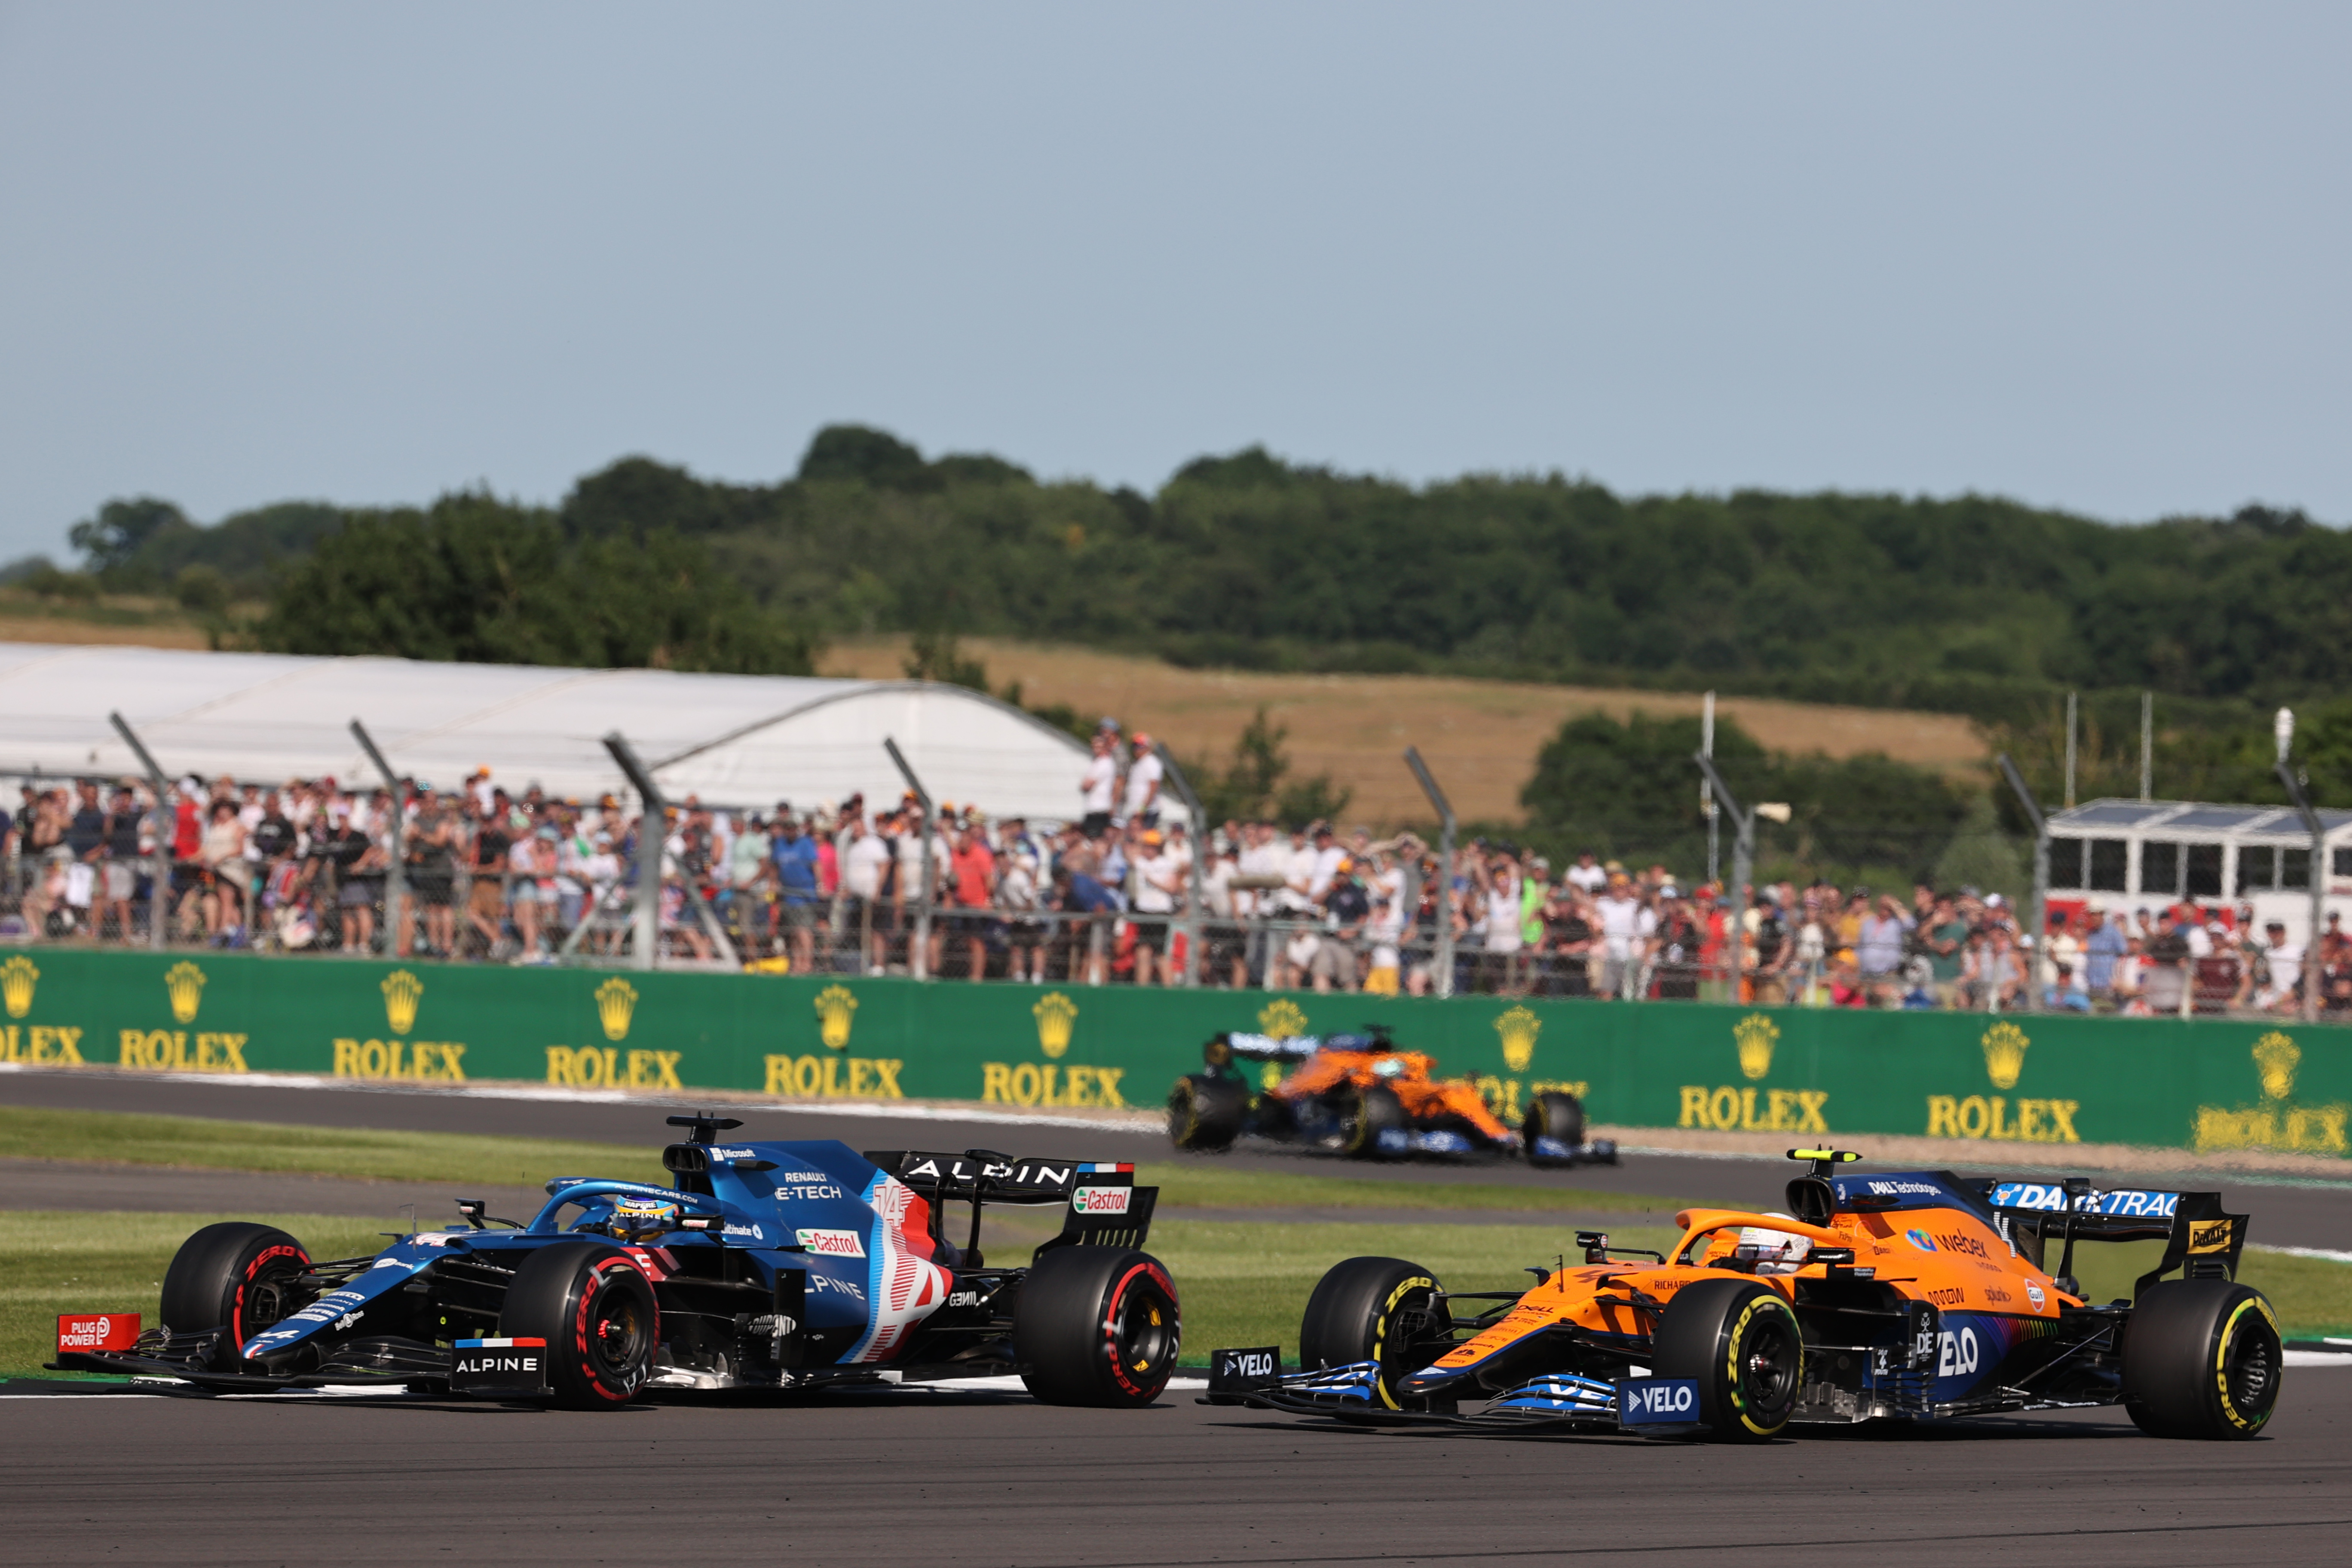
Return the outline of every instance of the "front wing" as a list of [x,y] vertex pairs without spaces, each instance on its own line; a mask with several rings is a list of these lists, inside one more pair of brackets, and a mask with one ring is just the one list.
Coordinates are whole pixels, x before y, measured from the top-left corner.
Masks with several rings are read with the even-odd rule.
[[1248,1407],[1327,1417],[1359,1426],[1434,1426],[1484,1432],[1539,1431],[1674,1436],[1696,1434],[1696,1384],[1687,1380],[1634,1379],[1615,1383],[1555,1372],[1532,1379],[1469,1415],[1394,1409],[1381,1396],[1381,1363],[1367,1361],[1333,1368],[1286,1373],[1267,1371],[1273,1352],[1218,1352],[1213,1359],[1209,1391],[1199,1403]]

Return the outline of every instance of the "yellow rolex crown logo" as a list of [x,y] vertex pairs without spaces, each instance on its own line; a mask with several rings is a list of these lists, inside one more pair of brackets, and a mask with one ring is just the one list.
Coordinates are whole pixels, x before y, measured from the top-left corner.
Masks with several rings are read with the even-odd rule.
[[1511,1071],[1525,1071],[1530,1064],[1535,1045],[1541,1027],[1541,1020],[1525,1005],[1517,1005],[1496,1019],[1493,1024],[1500,1037],[1505,1061]]
[[8,1016],[21,1018],[26,1015],[32,1004],[39,972],[29,958],[20,954],[10,958],[0,968],[0,1002],[4,1002]]
[[856,995],[844,985],[835,984],[827,987],[815,997],[814,1006],[819,1018],[822,1043],[829,1049],[841,1050],[845,1048],[850,1039],[854,1014],[858,1005]]
[[1733,1026],[1741,1072],[1749,1079],[1761,1079],[1769,1072],[1780,1030],[1769,1017],[1761,1014],[1750,1014]]
[[1993,1087],[2005,1090],[2013,1089],[2020,1079],[2030,1040],[2021,1028],[2012,1022],[2003,1021],[1993,1025],[1980,1038],[1989,1078]]
[[1309,1020],[1300,1008],[1287,998],[1277,998],[1257,1014],[1262,1032],[1279,1040],[1297,1037],[1306,1034]]
[[631,984],[614,975],[597,988],[594,994],[602,1029],[607,1038],[615,1041],[623,1040],[628,1035],[638,994]]
[[414,1026],[424,985],[421,980],[412,973],[401,969],[387,975],[381,984],[389,1030],[395,1035],[405,1036]]
[[1032,1007],[1033,1015],[1036,1021],[1040,1048],[1047,1058],[1058,1059],[1066,1051],[1072,1037],[1074,1022],[1078,1011],[1076,1005],[1061,993],[1049,993]]
[[165,973],[164,978],[174,1018],[181,1024],[192,1023],[197,1016],[205,978],[202,971],[193,963],[183,961]]
[[[2263,1093],[2270,1099],[2284,1100],[2292,1093],[2296,1071],[2303,1053],[2287,1034],[2272,1030],[2258,1038],[2252,1048],[2252,1056],[2260,1072]],[[16,1011],[11,1000],[11,1013]]]

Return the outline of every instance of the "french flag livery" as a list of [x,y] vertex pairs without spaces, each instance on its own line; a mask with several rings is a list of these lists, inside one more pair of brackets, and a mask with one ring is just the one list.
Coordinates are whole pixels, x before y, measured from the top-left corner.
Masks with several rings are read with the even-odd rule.
[[[1135,1187],[1131,1164],[1004,1156],[989,1151],[859,1152],[838,1142],[725,1138],[741,1123],[715,1114],[670,1118],[691,1133],[662,1152],[672,1186],[576,1174],[553,1179],[535,1216],[499,1219],[479,1201],[459,1200],[460,1225],[404,1234],[373,1257],[315,1261],[295,1238],[265,1225],[226,1221],[195,1232],[166,1271],[161,1326],[142,1331],[139,1318],[91,1311],[59,1319],[59,1366],[167,1375],[217,1392],[376,1383],[602,1409],[657,1389],[781,1388],[1018,1374],[1042,1399],[1113,1406],[1150,1403],[1177,1364],[1180,1328],[1173,1280],[1143,1252],[1157,1189]],[[1005,1204],[1058,1209],[1061,1228],[1025,1258],[990,1261],[980,1249],[982,1208]]]

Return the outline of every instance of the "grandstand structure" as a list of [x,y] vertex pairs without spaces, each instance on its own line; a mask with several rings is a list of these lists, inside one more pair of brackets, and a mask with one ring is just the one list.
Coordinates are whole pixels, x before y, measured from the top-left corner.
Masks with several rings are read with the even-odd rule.
[[[2312,930],[2312,835],[2294,807],[2101,798],[2049,816],[2051,850],[2048,885],[2052,908],[2074,910],[2092,900],[2155,908],[2180,901],[2191,901],[2233,923],[2240,906],[2252,905],[2258,925],[2278,920],[2299,945]],[[2352,923],[2352,811],[2319,811],[2326,844],[2326,908]]]
[[896,800],[904,784],[882,744],[891,739],[936,801],[976,804],[992,816],[1060,821],[1076,816],[1087,747],[1066,732],[986,694],[940,683],[442,663],[383,658],[321,658],[114,647],[0,643],[0,773],[22,777],[138,777],[146,770],[110,720],[118,712],[166,773],[267,784],[331,775],[355,788],[382,783],[350,728],[359,720],[396,772],[441,790],[457,790],[480,767],[515,792],[535,784],[553,798],[592,799],[626,788],[604,737],[624,736],[667,798],[750,809],[790,799],[798,809],[862,793],[869,801]]

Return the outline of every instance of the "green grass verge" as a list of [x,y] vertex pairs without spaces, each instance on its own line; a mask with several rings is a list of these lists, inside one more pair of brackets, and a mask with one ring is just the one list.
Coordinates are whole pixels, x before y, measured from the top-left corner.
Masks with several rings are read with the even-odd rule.
[[[1154,1223],[1150,1249],[1170,1266],[1182,1302],[1185,1363],[1203,1366],[1214,1348],[1281,1345],[1286,1363],[1296,1365],[1300,1315],[1316,1282],[1331,1265],[1358,1255],[1396,1257],[1425,1267],[1451,1290],[1521,1290],[1532,1282],[1524,1267],[1553,1267],[1574,1237],[1559,1228],[1546,1226],[1341,1224],[1287,1225],[1171,1220]],[[1628,1227],[1610,1233],[1618,1245],[1664,1248],[1675,1237],[1668,1227]]]
[[657,1145],[638,1146],[560,1140],[298,1126],[154,1115],[0,1107],[0,1156],[272,1173],[314,1173],[383,1180],[464,1182],[489,1185],[536,1186],[556,1175],[588,1174],[667,1184]]
[[[535,1187],[556,1174],[589,1174],[668,1183],[659,1164],[659,1145],[293,1126],[155,1115],[0,1107],[0,1156],[105,1162],[160,1166]],[[1328,1173],[1249,1171],[1190,1161],[1150,1163],[1139,1168],[1140,1182],[1160,1184],[1164,1205],[1231,1208],[1285,1206],[1671,1213],[1683,1200],[1550,1186],[1379,1181]],[[1068,1142],[1082,1146],[1084,1133],[1073,1133]]]
[[[2248,1248],[2242,1256],[2239,1280],[2263,1291],[2271,1301],[2289,1338],[2352,1331],[2352,1264]],[[2135,1279],[2160,1261],[2165,1244],[2154,1241],[2115,1244],[2077,1243],[2075,1269],[2090,1300],[2100,1301],[2131,1298]],[[2054,1244],[2045,1257],[2053,1268],[2059,1259]]]
[[[1169,1219],[1155,1224],[1151,1249],[1171,1266],[1184,1304],[1186,1363],[1199,1366],[1214,1347],[1277,1344],[1295,1362],[1298,1317],[1317,1279],[1333,1263],[1358,1255],[1393,1255],[1430,1268],[1452,1289],[1516,1289],[1528,1282],[1522,1267],[1552,1264],[1572,1239],[1554,1227],[1513,1226],[1279,1224]],[[141,1312],[152,1325],[163,1273],[182,1239],[215,1217],[252,1218],[289,1230],[320,1257],[362,1256],[381,1248],[383,1223],[319,1215],[0,1213],[0,1375],[33,1373],[54,1350],[54,1316],[68,1310]],[[2249,1250],[2242,1278],[2271,1297],[2290,1336],[2312,1335],[2352,1325],[2352,1265]],[[2154,1247],[2080,1247],[2076,1264],[2094,1297],[2128,1296],[2133,1277],[2153,1262]],[[1017,1223],[1010,1215],[986,1237],[997,1262],[1019,1258],[1051,1227],[1043,1222]],[[1625,1246],[1664,1247],[1672,1233],[1658,1227],[1628,1227],[1612,1236]]]
[[1391,1209],[1531,1212],[1672,1213],[1690,1204],[1687,1199],[1533,1184],[1419,1182],[1315,1173],[1304,1159],[1301,1170],[1271,1172],[1222,1167],[1205,1161],[1145,1163],[1137,1165],[1138,1184],[1159,1184],[1161,1205],[1219,1208],[1289,1207],[1372,1207]]
[[84,1214],[0,1212],[0,1375],[47,1375],[37,1369],[55,1353],[56,1316],[64,1312],[101,1311],[142,1314],[143,1327],[154,1327],[163,1275],[178,1246],[194,1230],[219,1218],[250,1219],[286,1229],[310,1247],[315,1258],[370,1255],[384,1247],[384,1222],[313,1215],[215,1215],[140,1213]]

